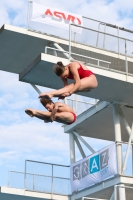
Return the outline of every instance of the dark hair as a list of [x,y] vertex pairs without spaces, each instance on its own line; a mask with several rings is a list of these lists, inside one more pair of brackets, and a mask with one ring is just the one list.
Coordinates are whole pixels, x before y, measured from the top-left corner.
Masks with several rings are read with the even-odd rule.
[[54,71],[58,77],[59,76],[63,74],[62,73],[65,71],[65,67],[61,61],[60,61],[56,63],[58,64],[54,67]]
[[54,102],[50,99],[44,98],[40,98],[40,101],[44,107],[48,104],[52,104]]

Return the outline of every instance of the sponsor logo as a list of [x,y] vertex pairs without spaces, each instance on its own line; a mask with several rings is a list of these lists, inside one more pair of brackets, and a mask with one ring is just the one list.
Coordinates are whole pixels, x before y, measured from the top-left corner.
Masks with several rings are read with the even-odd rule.
[[71,23],[75,23],[79,25],[81,25],[81,20],[79,18],[72,15],[67,14],[69,15],[67,15],[63,12],[53,11],[53,12],[49,9],[48,8],[42,16],[44,18],[49,17],[53,20],[57,21],[61,22],[60,21],[64,20],[64,22],[68,24],[70,22]]
[[83,162],[74,166],[73,167],[73,180],[80,180],[80,179],[85,177],[89,175],[90,174],[92,174],[100,171],[101,176],[103,176],[108,173],[109,173],[108,163],[109,157],[109,149],[107,149],[105,150],[99,154],[95,155]]

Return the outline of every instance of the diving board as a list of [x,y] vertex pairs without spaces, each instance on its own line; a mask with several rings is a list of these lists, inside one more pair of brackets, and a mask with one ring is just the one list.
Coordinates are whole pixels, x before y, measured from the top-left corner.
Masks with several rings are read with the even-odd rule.
[[[110,71],[107,69],[103,69],[86,65],[91,70],[95,73],[98,80],[98,87],[90,92],[83,92],[77,93],[84,96],[102,100],[102,101],[113,102],[118,102],[123,104],[127,104],[133,106],[133,76],[129,75],[127,80],[126,81],[127,77],[126,74],[118,73],[119,72]],[[67,59],[54,56],[42,53],[40,55],[27,66],[25,66],[25,69],[21,72],[19,76],[19,80],[25,82],[50,88],[57,89],[58,89],[64,86],[60,78],[56,76],[54,72],[53,71],[53,67],[60,59],[64,64],[64,65],[68,64],[69,60]],[[72,81],[68,82],[71,83]]]

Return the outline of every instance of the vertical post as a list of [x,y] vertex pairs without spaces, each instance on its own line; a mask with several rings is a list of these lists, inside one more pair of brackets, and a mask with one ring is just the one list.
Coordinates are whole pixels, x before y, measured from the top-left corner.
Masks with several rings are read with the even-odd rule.
[[28,5],[27,18],[27,30],[29,27],[29,19],[30,15],[29,17],[29,11],[30,7],[29,4],[30,4],[29,0],[28,1]]
[[24,188],[26,191],[26,161],[25,159],[25,163],[24,176]]
[[133,144],[131,145],[132,147],[132,177],[133,175]]
[[120,51],[119,44],[119,26],[118,28],[118,55],[120,55]]
[[99,67],[99,60],[97,60],[97,64]]
[[69,25],[69,61],[71,58],[71,22]]
[[67,97],[64,98],[64,103],[67,104],[68,104],[67,99]]
[[78,95],[75,94],[75,101],[76,105],[75,103],[75,110],[77,114],[78,112]]
[[123,174],[126,168],[127,162],[127,161],[129,154],[130,146],[132,141],[133,127],[133,123],[132,125],[132,129],[131,130],[129,139],[127,148],[125,157],[123,167],[122,172]]
[[104,30],[104,38],[103,45],[103,49],[105,49],[105,41],[106,33],[105,35],[106,31],[106,24],[103,25],[105,25]]
[[53,199],[53,163],[52,165],[52,177],[51,190],[51,199]]
[[74,32],[74,43],[76,43],[76,32]]
[[34,188],[35,180],[35,174],[33,174],[33,192],[35,188],[35,186]]
[[100,27],[100,23],[99,22],[98,28],[97,39],[96,43],[96,47],[98,47],[99,34]]
[[126,200],[126,194],[124,186],[126,186],[124,184],[120,184],[119,188],[118,186],[119,194],[119,200]]
[[114,125],[115,139],[116,143],[117,159],[117,163],[118,173],[121,174],[122,168],[122,150],[121,135],[121,128],[120,124],[119,111],[119,105],[115,104],[113,106],[113,111]]
[[8,169],[8,187],[10,187],[10,171]]
[[117,200],[117,185],[114,185],[114,200]]
[[126,38],[125,40],[125,61],[126,73],[126,80],[127,82],[128,74],[128,66],[127,55],[127,51]]
[[69,133],[69,137],[70,151],[70,164],[74,163],[75,161],[75,147],[74,138],[74,134],[73,133]]

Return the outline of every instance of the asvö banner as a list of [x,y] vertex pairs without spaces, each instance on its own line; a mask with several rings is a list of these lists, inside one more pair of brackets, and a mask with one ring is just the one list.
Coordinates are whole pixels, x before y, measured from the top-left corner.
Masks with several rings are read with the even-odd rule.
[[[83,22],[82,17],[83,16],[61,10],[57,8],[53,8],[48,6],[46,6],[32,2],[32,12],[30,20],[33,21],[40,22],[46,24],[55,26],[61,28],[69,29],[69,23],[73,23],[78,25],[83,26]],[[72,30],[73,32],[82,33],[82,28],[78,27],[72,26]]]
[[116,155],[116,148],[115,144],[111,144],[111,145],[89,156],[73,164],[72,163],[70,167],[70,171],[71,185],[72,191],[76,191],[74,190],[85,188],[92,185],[100,182],[109,177],[117,174]]

